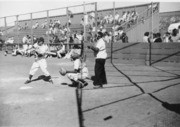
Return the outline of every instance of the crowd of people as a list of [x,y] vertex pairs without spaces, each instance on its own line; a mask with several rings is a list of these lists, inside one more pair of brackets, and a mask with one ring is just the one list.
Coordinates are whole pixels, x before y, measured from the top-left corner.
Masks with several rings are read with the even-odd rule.
[[179,25],[177,30],[176,28],[174,29],[173,29],[171,33],[167,32],[162,36],[161,33],[154,33],[146,32],[144,33],[143,42],[148,43],[152,42],[157,43],[169,43],[176,42],[180,42],[180,27]]

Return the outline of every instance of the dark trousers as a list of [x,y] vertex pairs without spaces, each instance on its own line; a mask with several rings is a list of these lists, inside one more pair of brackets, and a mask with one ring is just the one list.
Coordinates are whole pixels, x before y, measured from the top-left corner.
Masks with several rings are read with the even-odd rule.
[[106,59],[96,59],[95,64],[95,69],[94,67],[95,72],[94,83],[92,84],[96,85],[100,85],[107,84],[106,74],[105,69],[105,63]]

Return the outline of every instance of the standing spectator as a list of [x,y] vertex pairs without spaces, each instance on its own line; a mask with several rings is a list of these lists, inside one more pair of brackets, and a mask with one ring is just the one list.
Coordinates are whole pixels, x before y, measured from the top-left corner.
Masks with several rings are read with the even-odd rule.
[[161,35],[162,34],[158,33],[156,35],[156,39],[153,41],[156,43],[161,43],[162,42]]
[[95,90],[97,88],[102,88],[104,84],[107,84],[107,82],[105,68],[105,62],[107,57],[106,46],[104,39],[103,41],[103,36],[104,36],[102,32],[98,32],[97,39],[97,44],[96,42],[95,46],[88,46],[88,50],[89,49],[93,50],[96,58],[95,62],[95,66],[94,71],[95,69],[95,75],[94,82],[93,82]]
[[121,38],[123,43],[128,43],[128,37],[125,32],[123,33],[122,34]]
[[150,42],[149,32],[146,32],[144,33],[143,42],[147,43],[151,43]]
[[163,42],[165,42],[166,43],[171,42],[171,37],[169,32],[166,32],[163,37]]
[[172,42],[180,42],[180,34],[178,34],[178,30],[177,29],[173,29],[171,34],[171,38]]

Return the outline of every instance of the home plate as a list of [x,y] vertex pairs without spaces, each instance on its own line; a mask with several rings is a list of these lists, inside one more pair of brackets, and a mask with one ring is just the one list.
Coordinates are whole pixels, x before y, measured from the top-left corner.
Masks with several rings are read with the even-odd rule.
[[27,89],[31,89],[33,87],[27,86],[21,86],[23,87],[18,88],[22,90]]

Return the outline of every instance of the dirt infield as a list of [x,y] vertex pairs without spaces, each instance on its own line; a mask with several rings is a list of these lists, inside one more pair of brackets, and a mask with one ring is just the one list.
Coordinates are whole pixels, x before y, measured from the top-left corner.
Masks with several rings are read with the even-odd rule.
[[[108,84],[102,89],[93,89],[92,81],[88,80],[89,85],[83,89],[82,100],[82,112],[84,120],[83,123],[85,127],[180,127],[180,68],[178,67],[152,67],[135,65],[119,64],[114,65],[107,62],[106,64],[106,68]],[[33,57],[29,58],[20,56],[14,57],[10,55],[5,57],[1,51],[0,53],[0,126],[20,126],[27,127],[25,126],[39,127],[43,126],[52,127],[74,127],[79,126],[75,92],[75,88],[66,85],[71,83],[67,78],[59,75],[58,70],[59,66],[69,69],[72,68],[72,62],[69,60],[53,58],[47,58],[48,65],[48,69],[52,76],[54,84],[51,84],[42,80],[37,80],[27,85],[23,84],[27,78],[29,70],[33,62]],[[87,65],[90,71],[90,74],[93,75],[94,61],[87,59]],[[35,79],[43,73],[39,71],[34,77]]]

